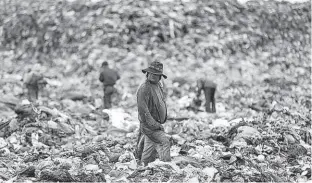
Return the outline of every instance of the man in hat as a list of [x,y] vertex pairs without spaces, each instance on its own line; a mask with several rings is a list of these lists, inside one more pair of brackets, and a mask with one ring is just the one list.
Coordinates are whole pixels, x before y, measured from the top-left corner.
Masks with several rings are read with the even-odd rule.
[[216,111],[215,102],[215,93],[217,85],[217,84],[210,80],[201,78],[197,80],[196,93],[197,99],[193,100],[197,102],[198,102],[198,99],[201,94],[201,91],[204,90],[205,97],[206,101],[205,108],[206,106],[206,112],[213,113],[217,112]]
[[120,79],[120,77],[117,71],[113,69],[109,68],[108,63],[109,62],[103,61],[101,71],[99,79],[103,84],[104,90],[104,99],[103,101],[104,105],[104,109],[108,109],[112,107],[112,95],[117,91],[114,87],[114,86],[116,83],[116,81]]
[[159,62],[155,61],[150,64],[148,68],[142,70],[143,73],[146,73],[146,79],[144,83],[140,85],[137,94],[138,115],[140,123],[140,132],[138,140],[137,147],[136,155],[138,159],[146,165],[151,162],[155,160],[157,153],[161,161],[171,161],[170,152],[170,140],[167,135],[164,131],[162,124],[164,124],[167,118],[167,107],[164,99],[165,99],[162,87],[160,83],[161,77],[166,78],[168,77],[163,74],[163,64]]

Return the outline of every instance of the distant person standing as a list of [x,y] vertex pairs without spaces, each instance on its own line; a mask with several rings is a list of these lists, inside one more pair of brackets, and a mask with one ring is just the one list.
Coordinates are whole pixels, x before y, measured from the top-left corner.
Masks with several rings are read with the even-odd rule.
[[108,62],[104,61],[102,64],[99,80],[103,83],[104,91],[104,100],[103,98],[104,108],[107,109],[108,109],[112,107],[112,95],[117,91],[114,87],[114,86],[116,83],[116,81],[120,79],[120,77],[117,71],[108,67]]
[[206,106],[206,112],[213,113],[217,112],[216,111],[215,102],[215,93],[217,86],[217,84],[210,80],[201,78],[197,80],[196,93],[197,99],[201,95],[201,91],[204,90],[205,97],[206,101],[205,108]]
[[48,83],[44,80],[44,77],[42,73],[40,71],[39,65],[35,65],[33,68],[28,70],[28,73],[26,73],[23,79],[25,85],[27,89],[28,95],[28,100],[32,102],[35,102],[38,98],[39,90],[41,87],[39,86],[44,86]]

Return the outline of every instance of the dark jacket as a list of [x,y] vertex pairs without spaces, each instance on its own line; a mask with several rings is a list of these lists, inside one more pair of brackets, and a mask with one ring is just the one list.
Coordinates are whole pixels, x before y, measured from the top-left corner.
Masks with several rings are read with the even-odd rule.
[[[164,99],[163,89],[158,82],[157,87],[152,87],[152,84],[148,81],[146,80],[139,88],[137,94],[138,116],[140,123],[140,127],[142,132],[146,135],[152,139],[153,139],[152,136],[153,132],[163,129],[161,124],[165,123],[165,122],[167,118],[167,108]],[[160,105],[157,105],[157,100],[161,100],[164,102],[165,112],[165,119],[162,121],[160,121]],[[159,99],[157,98],[156,91],[154,91],[154,88],[157,88],[161,94],[161,98]]]
[[216,88],[217,86],[218,85],[214,82],[210,80],[206,79],[201,79],[199,80],[201,87],[202,85],[202,89],[207,88]]
[[197,82],[197,94],[195,95],[199,96],[200,95],[202,90],[205,90],[207,88],[212,88],[216,89],[217,88],[217,84],[214,82],[210,80],[206,79],[199,79]]
[[103,83],[104,87],[107,86],[111,86],[115,85],[116,81],[120,79],[120,77],[117,71],[113,69],[111,69],[107,67],[103,67],[101,70],[101,71],[100,75],[99,80]]
[[44,79],[43,75],[37,72],[32,72],[25,74],[25,75],[23,79],[23,80],[27,87],[28,86],[36,86],[40,83],[44,81]]

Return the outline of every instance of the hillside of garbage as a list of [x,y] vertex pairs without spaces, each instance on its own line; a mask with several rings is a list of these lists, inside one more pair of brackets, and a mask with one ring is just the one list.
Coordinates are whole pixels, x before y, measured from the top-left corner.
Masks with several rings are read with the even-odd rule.
[[[194,0],[102,1],[98,0],[78,1],[17,0],[0,2],[0,79],[0,181],[105,182],[247,182],[278,182],[311,181],[311,9],[311,2],[296,3],[269,1],[249,1],[244,4],[229,0]],[[171,139],[171,162],[156,161],[144,167],[137,163],[133,153],[136,143],[139,127],[136,99],[136,90],[145,77],[141,71],[152,61],[161,61],[164,65],[164,73],[169,77],[164,81],[167,93],[168,119],[164,127]],[[103,87],[99,80],[100,66],[104,60],[120,72],[121,78],[116,85],[118,92],[114,97],[112,109],[106,110],[102,109]],[[203,104],[197,109],[191,103],[195,95],[194,84],[199,77],[205,77],[218,83],[216,98],[217,114],[205,113],[204,96],[200,96]],[[36,66],[44,75],[48,85],[40,90],[39,100],[33,103],[27,101],[27,90],[23,82],[24,73]]]

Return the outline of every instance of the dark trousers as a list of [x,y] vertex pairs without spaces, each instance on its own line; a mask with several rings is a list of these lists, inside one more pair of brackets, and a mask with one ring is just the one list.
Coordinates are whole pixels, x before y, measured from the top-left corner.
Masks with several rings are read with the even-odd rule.
[[215,90],[217,89],[213,88],[205,88],[204,90],[205,94],[206,104],[205,103],[206,108],[206,112],[213,113],[217,112],[216,111],[215,102]]
[[108,109],[112,107],[112,96],[116,89],[112,86],[105,86],[104,89],[104,99],[103,101],[105,110],[106,109]]
[[28,100],[32,102],[36,101],[38,98],[38,93],[39,89],[38,86],[34,85],[27,85],[26,88],[27,86],[28,94]]

